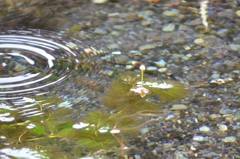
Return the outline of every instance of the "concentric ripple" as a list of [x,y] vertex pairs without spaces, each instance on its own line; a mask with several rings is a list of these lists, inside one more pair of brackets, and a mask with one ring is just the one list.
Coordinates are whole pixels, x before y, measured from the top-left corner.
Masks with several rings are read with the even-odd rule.
[[[31,114],[42,114],[39,102],[32,98],[30,98],[37,94],[46,95],[53,87],[61,85],[63,81],[66,81],[73,72],[80,71],[82,61],[87,60],[90,54],[88,45],[83,42],[83,41],[70,38],[63,33],[58,33],[45,30],[35,29],[28,29],[26,30],[1,30],[0,33],[0,105],[2,100],[4,102],[9,101],[10,105],[18,107],[22,114],[28,115]],[[87,64],[84,64],[84,67],[91,67]]]
[[60,82],[65,79],[79,61],[75,52],[67,46],[72,44],[68,41],[64,41],[61,37],[50,32],[39,30],[9,30],[7,31],[1,32],[0,39],[0,99],[11,99],[15,97],[17,92],[18,95],[35,92],[41,89],[43,89]]

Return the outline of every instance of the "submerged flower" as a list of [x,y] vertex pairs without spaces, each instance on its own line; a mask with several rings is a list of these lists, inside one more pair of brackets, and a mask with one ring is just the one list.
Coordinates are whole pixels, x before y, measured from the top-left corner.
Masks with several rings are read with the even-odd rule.
[[135,88],[131,88],[130,91],[134,92],[140,95],[142,98],[146,96],[146,94],[150,93],[148,92],[150,91],[141,85],[137,85]]

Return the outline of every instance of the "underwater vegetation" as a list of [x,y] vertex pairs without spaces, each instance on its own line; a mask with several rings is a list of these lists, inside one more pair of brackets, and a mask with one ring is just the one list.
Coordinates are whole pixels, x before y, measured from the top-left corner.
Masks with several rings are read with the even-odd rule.
[[[161,105],[167,102],[171,102],[182,98],[188,94],[189,90],[185,86],[185,85],[179,82],[170,80],[166,81],[157,80],[147,76],[145,78],[143,82],[142,74],[140,78],[137,73],[131,72],[127,72],[129,73],[124,73],[117,76],[111,83],[109,88],[101,98],[101,102],[106,106],[111,109],[123,110],[127,112],[132,113],[139,111],[150,111],[150,112],[161,109]],[[158,102],[153,102],[150,100],[145,100],[151,98],[158,98]]]
[[[7,144],[11,145],[13,149],[21,145],[27,147],[36,153],[43,154],[42,158],[50,158],[54,156],[56,158],[72,158],[88,156],[99,156],[108,154],[120,156],[125,156],[130,148],[127,146],[130,139],[132,140],[139,135],[139,129],[156,120],[148,118],[149,114],[155,115],[160,112],[163,104],[183,98],[188,93],[188,89],[182,83],[175,81],[163,81],[154,79],[148,76],[144,76],[144,68],[141,66],[141,76],[133,72],[129,72],[117,75],[112,81],[107,89],[99,99],[105,107],[88,111],[85,115],[78,117],[81,110],[65,107],[51,107],[62,101],[57,97],[53,96],[47,97],[39,95],[36,99],[25,104],[31,105],[37,108],[42,116],[29,115],[23,119],[16,109],[8,109],[0,107],[0,114],[9,113],[9,117],[14,115],[14,120],[0,123],[0,135],[6,139],[2,141],[2,147]],[[33,149],[33,147],[38,147],[38,149]]]

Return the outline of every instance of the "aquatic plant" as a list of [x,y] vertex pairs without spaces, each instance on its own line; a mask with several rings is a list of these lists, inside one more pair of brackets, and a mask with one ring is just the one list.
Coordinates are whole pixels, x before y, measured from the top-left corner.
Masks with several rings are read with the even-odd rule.
[[184,84],[176,81],[169,80],[163,81],[154,79],[147,76],[143,80],[143,73],[145,67],[141,66],[141,76],[138,76],[138,74],[133,72],[129,72],[118,75],[111,83],[109,88],[101,98],[102,103],[109,108],[113,109],[122,110],[133,113],[137,111],[149,111],[160,110],[161,104],[154,102],[149,102],[147,99],[154,97],[158,97],[159,100],[162,104],[167,102],[171,102],[180,99],[186,95],[189,91]]

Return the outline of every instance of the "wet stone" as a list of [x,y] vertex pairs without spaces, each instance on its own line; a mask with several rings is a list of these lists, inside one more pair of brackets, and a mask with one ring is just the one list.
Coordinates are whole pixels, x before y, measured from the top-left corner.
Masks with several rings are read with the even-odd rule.
[[144,19],[141,23],[142,26],[148,26],[154,23],[154,21],[150,18],[146,18],[148,19]]
[[162,30],[162,31],[167,32],[172,32],[175,28],[175,24],[171,23],[170,23],[166,25],[165,25]]
[[175,9],[170,9],[172,10],[167,10],[162,13],[164,16],[177,16],[179,14],[179,10]]
[[191,26],[195,26],[200,25],[202,24],[202,20],[199,18],[194,20],[193,20],[185,23],[185,25]]
[[194,40],[194,44],[201,45],[203,45],[205,43],[203,39],[202,38],[198,38]]
[[27,67],[18,63],[13,69],[14,71],[19,72],[25,70]]
[[160,68],[159,67],[158,72],[163,73],[167,72],[168,68]]
[[171,111],[172,110],[186,110],[187,108],[187,106],[183,104],[176,104],[172,105]]
[[107,0],[93,0],[91,1],[95,4],[103,4],[109,1]]
[[239,17],[240,17],[240,10],[238,10],[234,13]]
[[106,29],[100,28],[95,28],[94,31],[97,35],[98,34],[103,35],[108,33]]
[[142,18],[146,18],[151,16],[154,15],[154,12],[150,10],[144,10],[146,11],[142,11],[138,12],[138,16]]
[[212,120],[216,120],[222,117],[221,116],[220,114],[212,114],[208,116],[210,117],[209,118]]
[[166,64],[165,60],[162,59],[156,62],[153,62],[159,67],[165,67],[166,65]]
[[147,45],[143,45],[139,47],[139,50],[142,51],[153,49],[157,47],[157,44],[145,44]]
[[158,68],[155,66],[149,66],[145,69],[148,71],[156,71]]
[[202,126],[198,129],[202,132],[209,132],[210,131],[210,127],[208,126]]
[[121,31],[125,30],[125,26],[121,25],[115,25],[114,24],[113,29],[120,31]]
[[216,33],[217,35],[223,38],[226,37],[227,33],[228,35],[228,29],[223,29],[225,28],[218,30]]
[[117,55],[119,56],[115,56],[114,59],[117,64],[125,64],[129,61],[129,57],[125,55]]
[[226,143],[231,143],[236,142],[236,137],[234,136],[228,136],[222,139],[222,141]]
[[232,51],[239,51],[240,49],[240,45],[238,44],[230,44],[229,47]]

